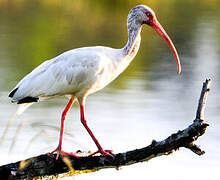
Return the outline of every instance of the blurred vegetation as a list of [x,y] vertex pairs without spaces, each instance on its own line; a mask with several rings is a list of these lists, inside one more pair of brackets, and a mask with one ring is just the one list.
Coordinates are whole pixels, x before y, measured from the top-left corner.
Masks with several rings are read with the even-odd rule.
[[[6,85],[5,89],[10,89],[26,74],[38,65],[47,59],[50,59],[67,50],[79,47],[86,46],[102,45],[120,48],[125,45],[127,41],[126,18],[129,11],[132,7],[138,4],[144,4],[150,6],[156,13],[159,20],[164,27],[176,46],[181,56],[195,56],[194,52],[197,44],[196,35],[199,24],[204,23],[214,23],[215,35],[219,45],[220,43],[220,36],[218,35],[220,30],[220,1],[216,0],[203,0],[199,1],[195,0],[126,0],[106,0],[102,1],[98,0],[54,0],[50,1],[40,0],[14,0],[12,1],[0,0],[0,61],[2,65],[0,72],[5,71],[4,81]],[[142,76],[149,79],[148,74],[138,74],[141,72],[147,71],[152,68],[155,70],[163,70],[164,66],[160,67],[157,65],[165,62],[171,64],[174,74],[176,69],[175,62],[170,51],[166,45],[156,33],[149,28],[144,27],[142,34],[142,44],[135,61],[122,76],[115,81],[112,86],[123,87],[126,83],[126,79],[132,76]],[[184,59],[182,61],[184,67]]]

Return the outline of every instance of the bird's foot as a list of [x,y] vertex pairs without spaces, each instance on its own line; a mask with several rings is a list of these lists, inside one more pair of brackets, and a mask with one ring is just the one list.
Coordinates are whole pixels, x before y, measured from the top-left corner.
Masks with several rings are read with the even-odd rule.
[[113,158],[114,159],[115,158],[113,154],[113,151],[111,150],[106,150],[100,149],[102,150],[99,150],[91,154],[90,156],[94,156],[94,155],[99,153],[103,155],[104,156],[109,156]]
[[50,153],[51,154],[55,154],[53,153],[57,152],[56,157],[56,161],[58,159],[60,155],[64,155],[65,157],[65,155],[69,156],[73,156],[74,157],[79,158],[79,157],[71,153],[65,152],[58,146],[55,150]]

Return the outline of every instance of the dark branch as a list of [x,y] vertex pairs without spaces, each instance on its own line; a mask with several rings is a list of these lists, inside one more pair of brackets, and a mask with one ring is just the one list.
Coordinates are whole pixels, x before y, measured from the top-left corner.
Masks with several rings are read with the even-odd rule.
[[89,157],[91,156],[76,158],[69,156],[63,156],[56,160],[54,155],[45,154],[25,160],[14,163],[8,164],[0,167],[0,179],[32,179],[33,177],[54,176],[58,177],[60,174],[64,175],[65,173],[69,176],[74,175],[81,173],[90,172],[96,171],[105,168],[115,168],[117,169],[121,166],[129,165],[140,162],[147,161],[153,158],[163,155],[168,155],[177,150],[181,147],[184,147],[189,149],[198,155],[205,154],[198,146],[194,144],[198,137],[204,134],[208,125],[202,118],[204,117],[204,110],[211,80],[207,80],[204,82],[198,107],[196,118],[192,124],[185,129],[173,134],[167,138],[161,141],[157,141],[153,140],[151,144],[143,148],[130,151],[122,153],[115,154],[115,158],[99,156]]
[[210,79],[206,79],[206,80],[203,84],[203,85],[199,101],[199,105],[198,106],[196,115],[196,119],[204,119],[204,112],[207,99],[208,94],[210,90],[211,79],[210,81]]

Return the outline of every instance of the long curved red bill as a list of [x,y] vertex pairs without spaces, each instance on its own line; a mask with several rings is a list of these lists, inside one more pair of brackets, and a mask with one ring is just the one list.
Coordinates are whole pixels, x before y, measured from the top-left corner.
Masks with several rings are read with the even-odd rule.
[[170,48],[173,53],[176,60],[178,71],[179,75],[181,72],[181,65],[177,51],[172,41],[169,37],[166,32],[160,24],[156,19],[156,17],[151,24],[151,27],[164,39]]

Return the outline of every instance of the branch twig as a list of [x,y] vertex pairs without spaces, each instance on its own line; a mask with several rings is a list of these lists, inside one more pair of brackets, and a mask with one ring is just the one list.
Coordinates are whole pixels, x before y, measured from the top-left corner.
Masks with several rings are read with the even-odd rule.
[[163,155],[168,155],[177,150],[181,147],[184,147],[189,149],[198,155],[205,154],[198,146],[194,144],[198,137],[204,134],[208,126],[208,125],[204,119],[204,110],[211,81],[212,80],[206,80],[203,84],[202,90],[196,115],[196,118],[192,124],[183,130],[177,132],[173,134],[167,138],[163,140],[158,142],[154,139],[151,144],[143,148],[121,153],[116,154],[114,159],[110,157],[97,156],[91,157],[89,156],[85,157],[75,158],[71,156],[63,156],[56,160],[54,155],[45,154],[25,160],[1,166],[0,167],[0,179],[31,179],[35,177],[58,176],[59,174],[68,173],[68,175],[75,175],[80,173],[91,172],[99,170],[105,168],[115,168],[117,169],[121,166],[130,165],[139,162],[147,161],[153,158]]
[[210,90],[211,79],[210,81],[210,79],[206,79],[206,80],[203,84],[203,85],[199,101],[199,105],[198,106],[196,115],[196,119],[204,119],[204,112],[207,99],[208,94]]

